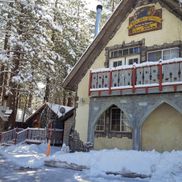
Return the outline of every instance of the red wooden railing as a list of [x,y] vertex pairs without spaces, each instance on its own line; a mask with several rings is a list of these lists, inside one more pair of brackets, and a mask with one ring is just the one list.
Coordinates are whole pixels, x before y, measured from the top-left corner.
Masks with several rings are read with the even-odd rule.
[[[140,94],[140,90],[143,94],[145,89],[145,93],[153,93],[170,92],[182,91],[182,87],[177,87],[182,85],[182,59],[174,59],[172,60],[146,63],[124,66],[113,68],[106,68],[98,70],[93,70],[90,72],[89,93],[90,96],[111,95],[117,91],[118,91],[117,95],[118,94]],[[172,88],[164,89],[162,88],[169,86],[173,88],[173,90],[170,89]]]

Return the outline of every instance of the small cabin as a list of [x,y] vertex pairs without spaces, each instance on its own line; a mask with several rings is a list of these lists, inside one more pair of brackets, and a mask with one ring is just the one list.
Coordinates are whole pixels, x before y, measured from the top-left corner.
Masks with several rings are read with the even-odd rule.
[[[27,127],[34,128],[46,128],[47,130],[51,129],[51,131],[62,131],[62,136],[56,136],[60,138],[60,142],[56,139],[57,142],[56,145],[60,145],[60,144],[64,143],[68,145],[69,139],[69,135],[73,126],[74,122],[73,121],[74,113],[74,109],[75,108],[66,106],[50,103],[45,103],[38,109],[28,118],[27,118],[25,122],[27,126]],[[51,138],[50,134],[47,135],[48,139]]]

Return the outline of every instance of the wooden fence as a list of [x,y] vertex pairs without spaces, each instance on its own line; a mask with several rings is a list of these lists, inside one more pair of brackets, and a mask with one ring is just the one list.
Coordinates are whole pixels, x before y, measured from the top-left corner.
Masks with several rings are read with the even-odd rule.
[[0,133],[0,144],[15,144],[24,142],[29,143],[46,143],[48,139],[50,139],[52,145],[61,145],[63,141],[63,129],[55,129],[37,128],[29,128],[25,129],[16,129],[10,130],[6,132]]

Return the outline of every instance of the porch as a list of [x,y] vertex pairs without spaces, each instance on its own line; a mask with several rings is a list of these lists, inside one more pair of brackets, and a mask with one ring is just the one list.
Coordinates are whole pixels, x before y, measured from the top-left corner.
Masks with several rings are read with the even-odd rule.
[[4,132],[0,133],[0,145],[5,145],[22,143],[35,144],[46,143],[48,138],[49,140],[50,138],[52,146],[53,145],[62,145],[63,141],[63,130],[61,129],[55,129],[37,128],[30,128],[22,129],[17,128]]
[[90,74],[89,83],[89,96],[93,97],[104,96],[132,95],[143,94],[165,93],[178,92],[182,91],[182,58],[174,59],[164,61],[154,62],[145,62],[145,63],[121,66],[114,68],[104,68],[95,70],[91,70]]

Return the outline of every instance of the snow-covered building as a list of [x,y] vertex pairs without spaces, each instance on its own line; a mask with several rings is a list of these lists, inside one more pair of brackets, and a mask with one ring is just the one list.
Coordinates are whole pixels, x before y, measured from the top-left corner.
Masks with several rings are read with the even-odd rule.
[[67,146],[69,143],[69,136],[72,129],[74,125],[74,121],[73,119],[74,113],[74,109],[75,108],[66,106],[50,103],[46,102],[40,107],[29,117],[25,120],[26,126],[26,127],[35,128],[39,128],[56,129],[60,129],[63,131],[62,134],[64,136],[61,136],[62,141],[60,141],[60,143],[61,145],[63,141]]
[[178,0],[123,0],[94,40],[76,64],[64,82],[64,87],[70,90],[76,91],[78,96],[78,106],[76,110],[75,124],[75,129],[79,132],[81,140],[85,141],[93,142],[95,149],[108,148],[112,148],[144,150],[150,150],[155,149],[159,151],[170,150],[174,149],[178,150],[182,150],[182,20],[182,9]]

